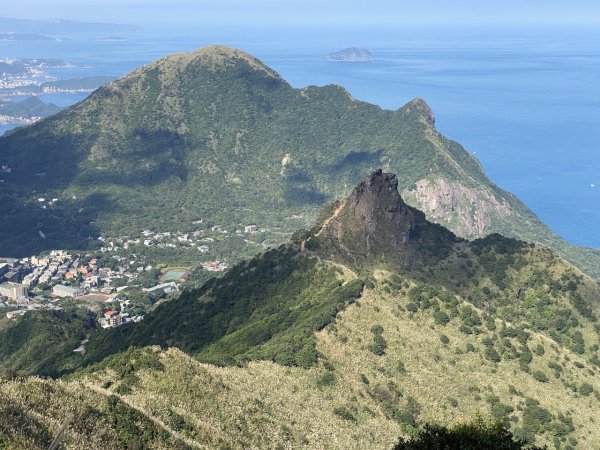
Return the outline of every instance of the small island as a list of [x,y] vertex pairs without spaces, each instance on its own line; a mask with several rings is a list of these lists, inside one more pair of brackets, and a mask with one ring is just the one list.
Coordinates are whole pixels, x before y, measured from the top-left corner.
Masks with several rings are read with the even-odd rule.
[[369,50],[353,47],[349,47],[336,52],[326,55],[324,60],[331,61],[361,62],[366,62],[374,60],[373,56]]

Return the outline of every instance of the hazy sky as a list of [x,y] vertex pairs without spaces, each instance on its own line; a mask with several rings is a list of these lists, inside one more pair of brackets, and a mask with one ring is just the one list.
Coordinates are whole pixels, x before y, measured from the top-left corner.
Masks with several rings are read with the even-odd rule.
[[431,0],[420,2],[416,0],[330,0],[90,0],[3,0],[0,16],[26,18],[61,18],[91,21],[103,21],[140,24],[151,23],[273,24],[336,25],[385,23],[390,24],[419,23],[442,24],[496,24],[500,25],[547,24],[600,24],[600,3],[596,0],[503,0],[491,2],[484,0]]

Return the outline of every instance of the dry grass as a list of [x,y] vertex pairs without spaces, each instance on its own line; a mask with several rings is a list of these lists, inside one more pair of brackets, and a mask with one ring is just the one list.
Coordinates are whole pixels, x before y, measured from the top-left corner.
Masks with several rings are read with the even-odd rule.
[[[534,353],[530,371],[542,370],[549,376],[548,382],[540,382],[521,370],[517,360],[503,360],[496,364],[484,358],[482,339],[493,333],[467,336],[459,331],[459,318],[452,319],[446,326],[436,325],[431,310],[412,312],[404,310],[407,300],[403,293],[386,293],[383,288],[387,273],[377,272],[375,289],[366,290],[362,299],[339,314],[335,323],[318,333],[317,346],[324,359],[319,368],[307,369],[281,366],[267,361],[252,362],[245,367],[218,367],[198,362],[175,348],[165,351],[153,347],[147,351],[157,353],[164,370],[139,369],[133,382],[122,379],[112,369],[99,372],[80,380],[66,382],[32,379],[22,382],[6,382],[0,385],[0,397],[23,406],[52,430],[56,430],[67,413],[81,410],[82,405],[104,411],[107,396],[113,394],[168,432],[175,441],[186,441],[196,448],[243,448],[270,449],[307,447],[323,449],[390,448],[408,428],[391,418],[385,404],[386,398],[402,409],[413,396],[420,406],[419,423],[432,422],[448,424],[469,419],[479,412],[485,415],[491,413],[485,397],[493,395],[514,408],[515,425],[520,426],[525,396],[536,399],[555,416],[561,413],[572,417],[580,448],[600,448],[600,435],[595,422],[600,402],[594,393],[585,397],[565,386],[565,381],[578,385],[586,381],[600,393],[598,370],[544,336],[534,333],[528,344],[532,349],[541,343],[546,351],[542,357]],[[384,356],[377,356],[369,349],[375,325],[381,325],[387,346]],[[103,441],[112,431],[99,422],[90,437],[88,448],[103,448]],[[82,434],[69,427],[66,448],[79,448]],[[552,361],[564,365],[562,378],[556,379],[548,366]],[[552,434],[543,434],[538,439],[538,444],[551,444]],[[163,448],[164,440],[157,439],[153,448]],[[468,342],[476,348],[475,352],[465,352]],[[449,344],[441,343],[440,334],[448,336]],[[345,272],[344,277],[352,278],[355,274]],[[334,379],[326,379],[328,373],[334,373]],[[131,390],[121,389],[128,382]]]

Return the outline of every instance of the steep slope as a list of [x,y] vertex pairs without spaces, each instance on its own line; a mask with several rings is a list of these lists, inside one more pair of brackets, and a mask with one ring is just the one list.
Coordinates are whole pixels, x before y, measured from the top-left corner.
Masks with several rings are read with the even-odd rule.
[[313,236],[309,236],[305,242],[305,248],[318,249],[324,256],[329,255],[333,259],[337,253],[341,260],[360,269],[368,265],[385,263],[403,269],[417,270],[425,266],[436,264],[439,259],[448,255],[454,245],[465,242],[441,226],[428,222],[422,212],[410,207],[403,201],[398,192],[398,180],[395,174],[384,173],[379,169],[358,185],[348,198],[336,205],[332,216],[326,219]]
[[[409,436],[425,422],[451,424],[471,418],[478,412],[500,419],[507,418],[516,436],[540,444],[554,444],[556,448],[597,448],[600,436],[594,421],[600,403],[599,312],[600,286],[543,247],[497,236],[469,242],[426,220],[422,213],[405,204],[397,191],[397,177],[379,170],[366,177],[345,200],[326,209],[314,229],[295,232],[292,242],[235,266],[226,275],[159,307],[142,322],[91,334],[84,357],[75,354],[69,364],[88,365],[63,381],[29,379],[0,383],[0,398],[13,412],[2,415],[0,437],[20,448],[22,437],[38,428],[50,437],[69,412],[84,409],[99,421],[112,421],[121,446],[136,429],[154,423],[149,448],[162,448],[167,438],[195,448],[294,448],[302,446],[321,448],[391,448],[400,435]],[[75,448],[82,429],[67,428],[66,448]],[[136,415],[122,427],[114,416],[114,405],[124,408],[125,416]],[[100,441],[100,432],[91,431],[94,442]],[[30,447],[47,445],[42,438]],[[142,347],[155,344],[176,348]]]
[[[396,173],[407,201],[461,236],[471,238],[497,232],[548,245],[595,275],[599,252],[571,247],[551,232],[516,198],[492,185],[476,160],[458,144],[447,139],[435,130],[433,112],[418,98],[394,112],[353,99],[341,86],[293,88],[275,72],[243,51],[215,45],[190,53],[173,55],[138,69],[126,77],[101,88],[84,101],[40,123],[16,131],[0,139],[0,162],[12,169],[3,175],[2,201],[4,213],[0,218],[0,248],[3,254],[24,255],[50,248],[87,246],[100,233],[119,237],[153,226],[168,230],[193,229],[198,218],[233,229],[241,224],[256,223],[270,231],[270,242],[281,242],[295,229],[312,223],[319,209],[327,200],[344,195],[371,170],[381,166]],[[58,198],[58,202],[44,209],[37,200],[41,197]]]

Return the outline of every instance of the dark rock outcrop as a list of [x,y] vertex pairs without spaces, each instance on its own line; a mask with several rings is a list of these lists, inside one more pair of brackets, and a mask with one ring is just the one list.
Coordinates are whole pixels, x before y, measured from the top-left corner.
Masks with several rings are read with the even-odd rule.
[[408,268],[415,268],[425,264],[432,254],[438,255],[445,252],[460,239],[444,228],[427,221],[423,213],[407,205],[402,199],[398,191],[398,181],[396,175],[384,172],[380,169],[371,174],[354,189],[350,196],[340,203],[329,218],[324,221],[320,229],[311,239],[316,240],[311,244],[324,252],[324,256],[337,255],[348,262],[363,263],[370,261],[387,263]]

